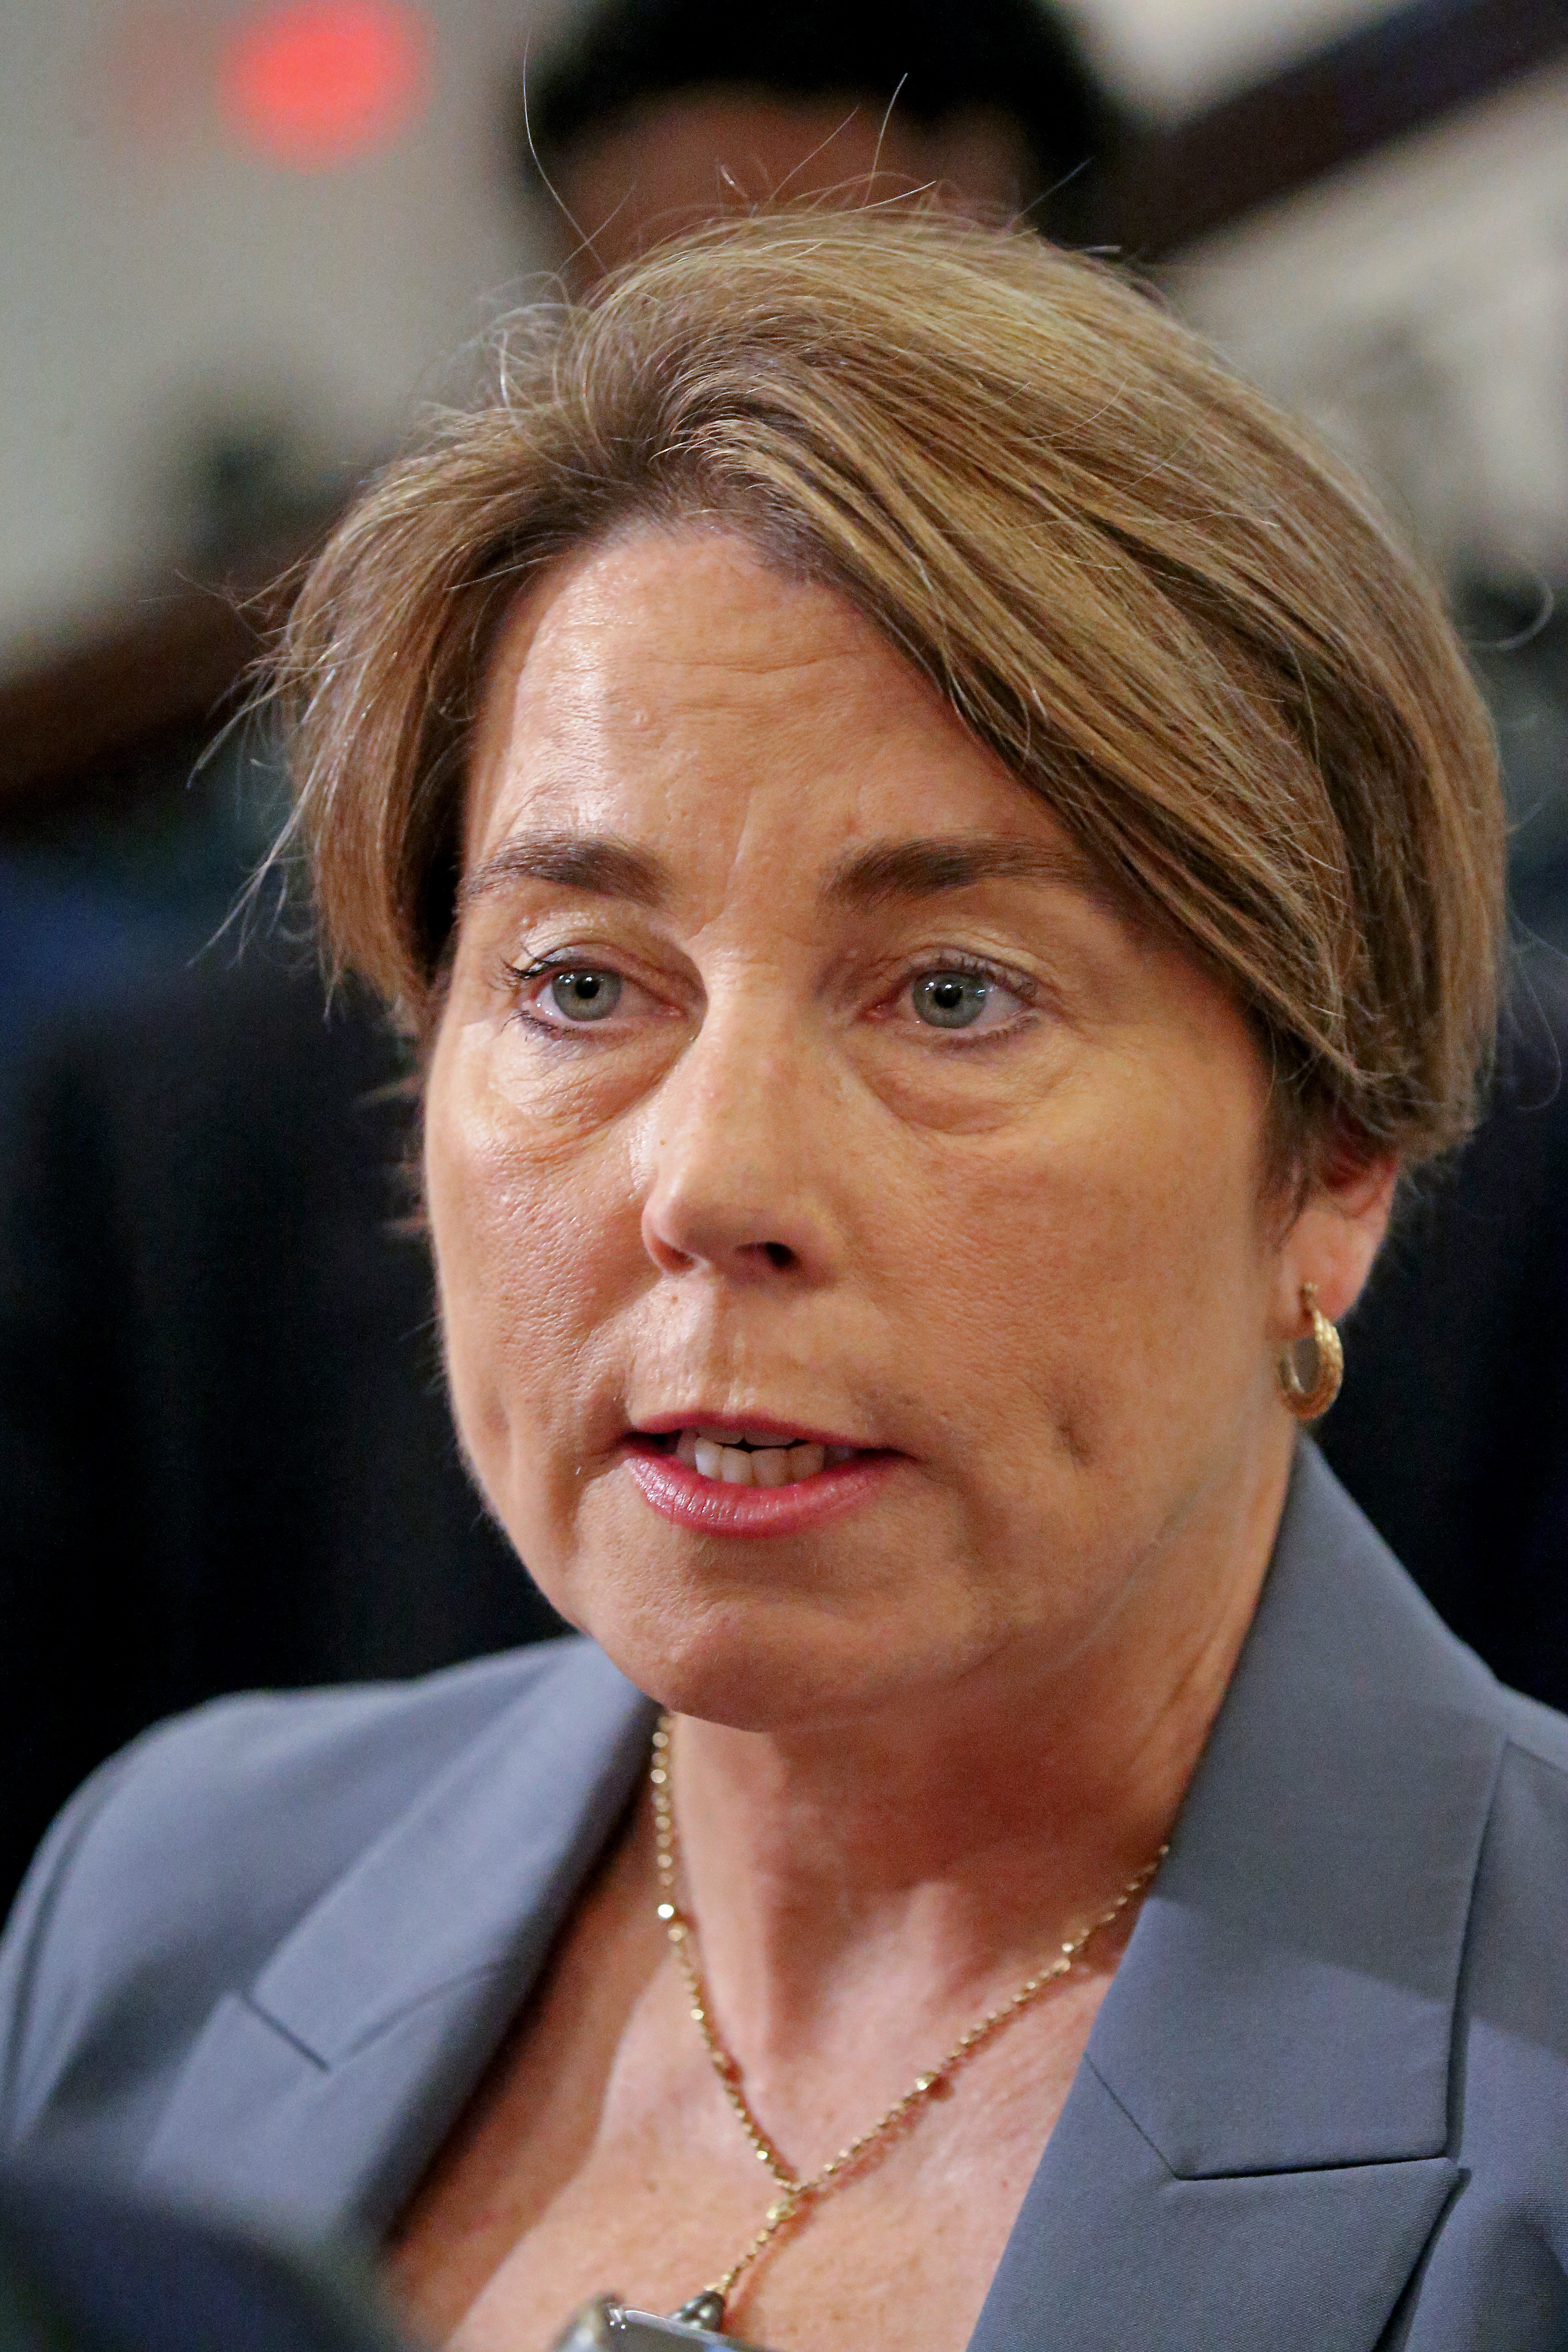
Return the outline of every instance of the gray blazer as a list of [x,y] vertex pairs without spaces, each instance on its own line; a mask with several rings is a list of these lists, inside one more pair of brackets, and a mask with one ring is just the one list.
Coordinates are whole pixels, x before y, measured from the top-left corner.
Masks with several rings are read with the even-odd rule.
[[[992,2285],[970,2352],[1542,2352],[1568,2339],[1568,1722],[1508,1693],[1440,1625],[1310,1446],[1303,1446],[1262,1603],[1177,1827]],[[398,2212],[492,2053],[645,1767],[652,1710],[590,1643],[571,1639],[403,1685],[223,1702],[149,1735],[91,1780],[50,1832],[0,1948],[0,2147],[70,2159],[307,2228],[383,2229]]]

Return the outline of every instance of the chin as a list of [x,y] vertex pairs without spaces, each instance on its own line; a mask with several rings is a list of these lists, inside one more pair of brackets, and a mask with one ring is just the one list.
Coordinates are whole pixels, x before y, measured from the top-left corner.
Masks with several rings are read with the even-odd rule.
[[771,1731],[794,1724],[853,1721],[958,1672],[969,1643],[955,1631],[951,1640],[932,1642],[932,1628],[942,1612],[911,1610],[907,1590],[892,1612],[868,1594],[864,1611],[845,1606],[842,1595],[724,1584],[703,1573],[628,1577],[621,1570],[570,1579],[564,1594],[550,1596],[631,1681],[668,1710],[745,1731]]
[[[855,1721],[953,1683],[990,1656],[1003,1633],[994,1589],[979,1590],[956,1532],[922,1496],[885,1498],[880,1508],[802,1534],[759,1541],[707,1538],[668,1526],[618,1480],[605,1480],[586,1496],[530,1498],[547,1507],[526,1525],[521,1513],[505,1515],[512,1538],[555,1610],[598,1644],[629,1681],[669,1710],[752,1732]],[[922,1580],[910,1577],[910,1560],[932,1562]]]

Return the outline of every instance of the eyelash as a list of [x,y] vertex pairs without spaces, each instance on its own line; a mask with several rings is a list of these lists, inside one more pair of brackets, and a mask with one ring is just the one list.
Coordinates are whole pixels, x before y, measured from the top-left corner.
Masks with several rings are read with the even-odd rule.
[[513,983],[520,986],[551,972],[589,968],[593,960],[590,953],[582,951],[557,950],[525,964],[506,963],[504,969]]
[[[922,955],[918,961],[907,966],[889,1002],[897,1000],[922,976],[940,971],[958,972],[996,984],[1016,997],[1026,1008],[1035,1007],[1041,992],[1037,982],[1030,976],[963,950],[942,950]],[[523,1001],[522,992],[531,983],[554,973],[580,969],[593,962],[593,951],[560,950],[521,964],[506,962],[503,967],[515,998],[518,1015],[549,1036],[583,1034],[537,1019]],[[984,1032],[966,1040],[963,1031],[949,1033],[954,1045],[964,1042],[973,1049],[1010,1033],[1005,1029]],[[606,961],[605,969],[616,968]]]
[[963,950],[944,950],[922,954],[918,962],[908,967],[899,984],[900,992],[928,973],[952,971],[990,982],[1005,989],[1028,1006],[1037,1002],[1040,992],[1039,983],[1031,976],[989,960]]

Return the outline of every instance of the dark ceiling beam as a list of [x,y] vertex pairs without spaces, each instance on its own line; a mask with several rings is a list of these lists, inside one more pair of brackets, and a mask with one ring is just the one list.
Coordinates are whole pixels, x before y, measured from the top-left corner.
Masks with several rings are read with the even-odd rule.
[[239,706],[269,634],[287,610],[291,580],[299,575],[301,546],[274,541],[237,558],[207,585],[189,582],[127,608],[116,621],[0,682],[0,803],[89,783],[100,770],[209,723],[215,729]]
[[43,790],[88,773],[100,762],[211,715],[216,721],[222,714],[258,643],[234,608],[222,599],[163,599],[153,614],[109,631],[0,686],[0,793]]
[[1152,260],[1423,128],[1568,52],[1568,0],[1417,0],[1267,79],[1171,125],[1132,133],[1108,180],[1105,227],[1109,236],[1133,260]]

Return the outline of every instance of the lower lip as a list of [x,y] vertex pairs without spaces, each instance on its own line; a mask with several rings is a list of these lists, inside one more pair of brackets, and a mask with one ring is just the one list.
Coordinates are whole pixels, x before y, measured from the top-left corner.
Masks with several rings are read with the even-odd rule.
[[861,1503],[883,1483],[899,1457],[889,1453],[867,1453],[782,1487],[763,1488],[710,1480],[676,1456],[633,1439],[626,1454],[626,1465],[647,1501],[670,1521],[697,1532],[721,1536],[781,1536],[814,1527]]

